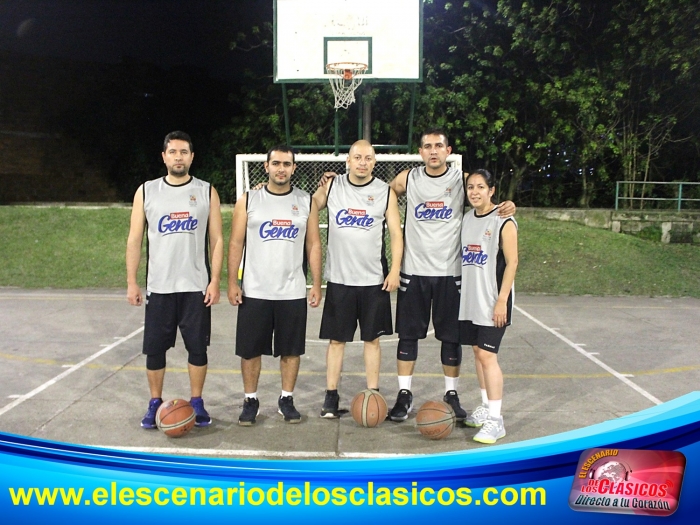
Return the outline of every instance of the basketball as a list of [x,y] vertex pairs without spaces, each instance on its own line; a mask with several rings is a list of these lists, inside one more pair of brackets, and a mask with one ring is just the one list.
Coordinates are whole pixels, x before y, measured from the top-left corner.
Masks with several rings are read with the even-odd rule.
[[181,437],[192,429],[195,424],[195,413],[193,408],[188,401],[181,399],[177,399],[163,402],[156,414],[156,426],[169,437]]
[[377,390],[366,389],[355,395],[351,403],[351,413],[353,418],[359,425],[369,428],[374,428],[387,418],[387,402]]
[[428,401],[419,408],[416,417],[416,426],[422,435],[434,440],[443,439],[450,435],[455,425],[456,420],[454,411],[447,403],[440,401]]

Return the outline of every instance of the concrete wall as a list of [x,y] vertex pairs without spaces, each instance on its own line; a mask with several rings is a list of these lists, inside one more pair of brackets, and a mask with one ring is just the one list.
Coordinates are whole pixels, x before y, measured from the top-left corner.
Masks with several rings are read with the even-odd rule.
[[644,211],[618,211],[602,209],[558,209],[536,208],[518,208],[518,216],[532,217],[573,222],[587,226],[611,230],[615,232],[635,235],[667,243],[687,243],[700,244],[700,211],[689,211],[673,212],[656,210]]

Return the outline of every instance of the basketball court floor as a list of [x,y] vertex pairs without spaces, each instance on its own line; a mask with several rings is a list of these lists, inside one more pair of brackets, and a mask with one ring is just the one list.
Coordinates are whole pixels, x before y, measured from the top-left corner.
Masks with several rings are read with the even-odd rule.
[[[471,441],[475,429],[457,428],[446,440],[429,441],[415,429],[415,410],[405,423],[385,422],[375,429],[360,428],[347,413],[337,421],[318,418],[324,395],[326,342],[317,339],[321,308],[310,310],[306,350],[294,395],[296,407],[302,414],[302,424],[285,424],[275,407],[281,389],[277,359],[265,358],[258,391],[262,410],[254,427],[237,426],[243,396],[239,359],[233,354],[237,312],[222,296],[222,303],[214,307],[212,342],[204,399],[214,423],[208,428],[196,428],[180,439],[170,438],[156,430],[145,430],[138,426],[149,399],[141,347],[144,309],[128,306],[123,291],[83,291],[25,290],[0,288],[0,431],[71,443],[139,451],[230,457],[281,458],[364,458],[467,450],[485,446]],[[507,444],[573,430],[643,410],[698,389],[700,382],[700,353],[696,350],[700,334],[700,300],[662,298],[529,296],[517,294],[514,323],[506,333],[499,360],[505,375],[504,413],[507,435],[499,443]],[[442,398],[444,383],[439,362],[439,343],[430,335],[420,346],[413,388],[415,407],[428,400]],[[341,408],[348,408],[352,396],[365,387],[361,343],[354,342],[347,346],[341,387]],[[175,349],[169,351],[164,398],[189,398],[185,350],[179,338]],[[398,390],[395,369],[396,336],[383,337],[381,389],[391,408]],[[459,391],[463,406],[469,411],[480,401],[470,349],[466,349]]]

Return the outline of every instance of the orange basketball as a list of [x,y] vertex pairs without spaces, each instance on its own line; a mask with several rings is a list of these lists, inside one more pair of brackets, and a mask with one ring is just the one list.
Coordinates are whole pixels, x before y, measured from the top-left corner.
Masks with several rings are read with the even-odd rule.
[[442,439],[450,435],[455,425],[456,420],[454,411],[448,404],[442,401],[428,401],[419,408],[416,417],[416,426],[422,435],[434,440]]
[[366,389],[355,395],[351,403],[351,413],[354,420],[360,425],[369,428],[374,428],[387,418],[387,402],[377,390]]
[[163,402],[156,413],[156,426],[169,437],[180,437],[190,431],[195,424],[195,413],[193,408],[188,401],[181,399],[177,399]]

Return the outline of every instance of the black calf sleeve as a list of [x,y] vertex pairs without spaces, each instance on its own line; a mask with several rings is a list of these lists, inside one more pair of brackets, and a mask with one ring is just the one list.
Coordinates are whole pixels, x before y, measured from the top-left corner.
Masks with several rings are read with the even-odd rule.
[[450,366],[457,366],[461,365],[462,359],[462,346],[458,343],[442,342],[441,347],[441,361],[443,365]]
[[188,358],[188,363],[194,366],[204,366],[208,364],[208,359],[206,353],[196,354],[189,353]]
[[166,356],[165,352],[160,354],[148,355],[146,357],[146,364],[147,370],[154,371],[164,369],[166,366]]
[[397,346],[397,359],[401,361],[417,361],[418,341],[414,339],[399,339],[399,342]]

